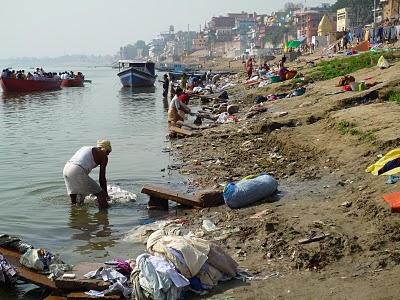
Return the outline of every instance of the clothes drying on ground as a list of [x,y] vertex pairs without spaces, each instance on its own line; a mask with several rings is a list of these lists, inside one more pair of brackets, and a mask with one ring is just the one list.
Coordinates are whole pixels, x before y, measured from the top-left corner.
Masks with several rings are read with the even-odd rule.
[[379,160],[378,161],[367,168],[366,171],[374,175],[394,175],[400,173],[400,148],[395,148],[397,149],[392,150],[386,154]]

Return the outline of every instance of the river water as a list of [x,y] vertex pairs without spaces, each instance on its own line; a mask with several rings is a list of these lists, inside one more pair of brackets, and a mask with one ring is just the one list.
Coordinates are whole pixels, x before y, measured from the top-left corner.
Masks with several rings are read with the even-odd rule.
[[[65,88],[59,91],[16,95],[0,94],[0,232],[18,236],[38,248],[43,247],[53,252],[60,253],[65,261],[72,264],[82,261],[103,261],[113,257],[134,258],[144,249],[143,245],[126,243],[122,239],[126,232],[136,226],[151,221],[154,217],[146,211],[147,196],[139,194],[142,184],[171,182],[178,185],[183,181],[176,175],[170,175],[160,170],[174,163],[168,152],[162,150],[168,147],[165,104],[162,98],[162,87],[157,83],[154,89],[135,90],[122,88],[117,75],[117,70],[109,68],[87,68],[73,71],[81,71],[93,82],[82,88]],[[87,204],[81,207],[71,207],[69,197],[66,193],[62,172],[64,164],[82,145],[95,145],[97,139],[111,139],[113,148],[107,169],[108,184],[117,185],[129,192],[137,194],[138,198],[136,202],[114,204],[107,212],[99,212],[95,204]],[[28,298],[27,287],[23,285],[12,291],[0,290],[0,299],[36,299],[36,295]],[[94,169],[90,176],[98,182],[98,171]]]

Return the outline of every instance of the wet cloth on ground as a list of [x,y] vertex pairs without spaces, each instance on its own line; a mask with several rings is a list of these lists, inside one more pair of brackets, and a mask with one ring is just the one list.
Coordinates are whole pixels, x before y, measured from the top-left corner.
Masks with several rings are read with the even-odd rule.
[[0,283],[15,283],[17,280],[17,272],[15,268],[9,264],[9,263],[5,257],[3,257],[0,253]]
[[217,285],[219,281],[237,276],[237,263],[218,246],[206,240],[200,239],[190,235],[180,236],[167,236],[162,229],[150,235],[147,245],[148,251],[154,255],[159,256],[173,264],[178,271],[189,280],[196,278],[201,281],[202,289],[209,289]]
[[[136,266],[140,271],[139,275],[139,279],[140,287],[147,292],[151,294],[153,300],[173,300],[178,299],[180,292],[179,288],[175,285],[170,276],[173,273],[175,273],[172,268],[168,268],[166,264],[162,263],[160,259],[153,258],[148,254],[143,254],[138,256],[136,260]],[[177,284],[181,287],[185,286],[189,284],[188,282],[184,283],[182,281]],[[178,277],[175,277],[175,280],[179,281]],[[171,276],[178,275],[176,274]]]
[[193,237],[189,238],[186,236],[165,236],[162,231],[155,231],[149,238],[147,244],[147,248],[150,253],[156,250],[163,252],[168,251],[167,248],[172,248],[176,250],[181,252],[192,277],[196,275],[199,271],[208,258],[208,254],[210,250],[210,246],[208,241],[201,239]]

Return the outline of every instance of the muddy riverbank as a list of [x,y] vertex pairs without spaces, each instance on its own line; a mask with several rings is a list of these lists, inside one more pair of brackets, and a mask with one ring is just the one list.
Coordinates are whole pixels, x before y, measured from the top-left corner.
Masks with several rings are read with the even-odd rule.
[[[390,299],[398,295],[394,286],[397,282],[400,259],[399,244],[400,237],[399,216],[391,212],[381,197],[385,194],[398,190],[398,186],[385,184],[386,178],[373,176],[365,172],[366,167],[376,161],[379,156],[396,147],[399,141],[397,117],[400,107],[397,103],[385,101],[387,93],[397,89],[400,64],[394,61],[392,67],[387,70],[381,70],[376,67],[361,70],[352,74],[355,78],[372,80],[377,84],[366,91],[335,94],[340,88],[335,87],[336,79],[320,82],[309,83],[303,96],[278,100],[263,104],[268,110],[249,119],[245,118],[256,96],[289,91],[293,87],[286,83],[275,84],[266,88],[249,87],[243,83],[243,78],[237,77],[231,79],[237,86],[228,91],[231,103],[239,105],[239,123],[221,125],[215,128],[204,130],[200,136],[177,140],[172,143],[173,152],[183,161],[182,173],[191,176],[194,188],[221,188],[226,182],[239,180],[247,175],[267,172],[280,180],[279,192],[275,197],[243,209],[231,210],[225,206],[195,211],[193,216],[188,217],[190,227],[195,231],[201,229],[202,220],[209,219],[221,230],[208,237],[223,245],[241,265],[255,276],[253,280],[243,284],[220,285],[209,299],[221,299],[221,294],[238,299],[288,299],[328,298],[337,299]],[[298,243],[302,239],[325,235],[321,240],[305,244]],[[349,122],[354,129],[351,134],[344,126]]]

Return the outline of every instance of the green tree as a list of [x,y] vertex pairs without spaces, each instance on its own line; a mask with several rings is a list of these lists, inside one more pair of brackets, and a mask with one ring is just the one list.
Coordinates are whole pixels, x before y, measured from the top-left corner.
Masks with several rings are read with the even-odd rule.
[[304,8],[304,5],[302,3],[286,2],[284,5],[284,12],[289,12],[302,9]]
[[296,28],[290,25],[285,25],[287,26],[278,26],[268,27],[266,35],[264,39],[264,43],[268,43],[267,42],[271,43],[274,47],[278,47],[281,46],[284,40],[285,36],[285,34],[290,35],[295,35],[296,33]]
[[140,40],[136,41],[136,42],[134,46],[137,50],[141,50],[143,58],[144,57],[145,57],[149,55],[149,48],[145,41],[141,40]]

